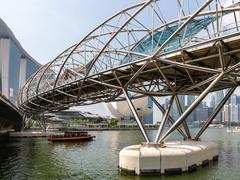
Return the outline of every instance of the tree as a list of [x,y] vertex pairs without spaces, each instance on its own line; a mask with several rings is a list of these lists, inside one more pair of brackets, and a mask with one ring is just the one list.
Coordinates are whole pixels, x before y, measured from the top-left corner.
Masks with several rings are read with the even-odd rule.
[[112,128],[110,127],[116,127],[118,122],[118,120],[113,118],[112,118],[108,124],[108,127]]

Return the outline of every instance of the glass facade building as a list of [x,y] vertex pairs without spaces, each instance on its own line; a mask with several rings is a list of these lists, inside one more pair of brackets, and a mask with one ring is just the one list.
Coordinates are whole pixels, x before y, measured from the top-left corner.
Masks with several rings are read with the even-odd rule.
[[36,61],[24,50],[11,31],[4,22],[0,19],[0,93],[3,95],[13,103],[15,104],[17,99],[18,93],[21,87],[25,84],[27,79],[42,66]]

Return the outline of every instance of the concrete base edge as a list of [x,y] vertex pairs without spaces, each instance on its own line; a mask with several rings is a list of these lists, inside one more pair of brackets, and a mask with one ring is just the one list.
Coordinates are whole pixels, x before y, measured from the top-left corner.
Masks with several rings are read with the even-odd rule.
[[158,144],[144,144],[132,145],[124,148],[120,151],[119,156],[119,170],[122,172],[126,172],[139,175],[142,174],[179,174],[183,172],[189,172],[194,171],[200,166],[206,166],[210,161],[214,161],[218,160],[218,151],[217,146],[214,142],[192,141],[174,141],[172,142],[166,142],[163,147]]
[[10,132],[9,137],[14,138],[25,138],[40,137],[47,137],[48,133],[47,135],[47,132],[35,131],[24,131],[22,132]]

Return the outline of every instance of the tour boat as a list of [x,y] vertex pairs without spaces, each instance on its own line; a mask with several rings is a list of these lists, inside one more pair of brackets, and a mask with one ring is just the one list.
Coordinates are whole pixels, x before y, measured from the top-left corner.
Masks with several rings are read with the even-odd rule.
[[89,134],[87,133],[89,132],[77,131],[65,131],[63,135],[49,135],[48,137],[48,141],[56,142],[69,141],[89,141],[94,140],[92,139],[96,137]]

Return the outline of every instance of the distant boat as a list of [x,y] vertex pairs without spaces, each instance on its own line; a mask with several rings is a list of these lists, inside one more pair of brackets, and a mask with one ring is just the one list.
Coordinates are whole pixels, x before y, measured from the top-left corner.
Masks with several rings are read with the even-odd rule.
[[222,124],[211,124],[210,123],[209,128],[215,128],[219,129],[224,128],[224,125]]
[[57,142],[75,141],[89,141],[94,140],[92,139],[96,137],[89,134],[87,133],[89,132],[77,131],[65,131],[63,135],[49,135],[48,137],[48,141]]

